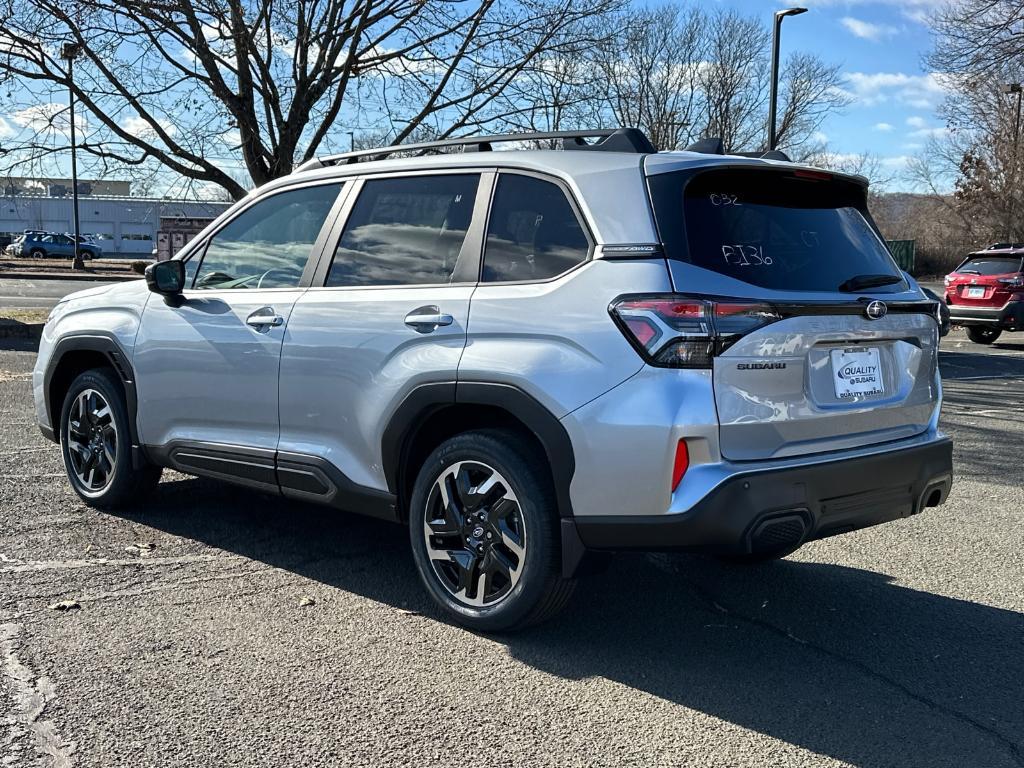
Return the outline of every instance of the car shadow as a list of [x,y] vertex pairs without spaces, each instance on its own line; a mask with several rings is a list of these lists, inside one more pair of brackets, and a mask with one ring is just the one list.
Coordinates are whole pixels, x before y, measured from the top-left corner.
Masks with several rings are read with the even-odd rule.
[[39,347],[39,339],[21,336],[7,335],[0,334],[0,351],[14,351],[37,352]]
[[[1024,614],[903,587],[884,574],[826,563],[787,561],[745,568],[694,556],[622,555],[603,573],[586,577],[568,611],[544,626],[497,638],[515,660],[570,681],[601,678],[821,754],[861,766],[1020,765],[1024,723],[1021,683],[1024,678]],[[397,525],[282,500],[202,479],[164,481],[152,501],[118,515],[163,531],[280,568],[331,587],[442,620],[420,586],[408,548],[406,530]],[[926,556],[921,568],[941,570],[943,553]],[[640,713],[625,713],[640,733],[645,728]]]
[[[972,379],[988,376],[1018,376],[1024,378],[1024,356],[995,355],[983,352],[941,350],[939,355],[941,376],[945,380]],[[1002,348],[1015,349],[1005,344]],[[1024,344],[1019,347],[1024,352]]]

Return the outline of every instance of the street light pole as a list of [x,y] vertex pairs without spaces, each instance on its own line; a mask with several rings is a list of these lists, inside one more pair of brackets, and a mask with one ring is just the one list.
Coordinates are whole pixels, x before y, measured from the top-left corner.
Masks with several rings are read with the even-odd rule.
[[1010,243],[1016,242],[1017,227],[1015,215],[1017,193],[1017,179],[1020,162],[1018,150],[1019,146],[1020,122],[1021,118],[1022,92],[1022,83],[1008,83],[1001,86],[1002,93],[1016,94],[1016,113],[1014,126],[1013,147],[1013,168],[1011,176],[1010,213]]
[[776,122],[780,50],[780,37],[782,21],[786,17],[805,13],[808,9],[801,7],[795,7],[777,11],[774,15],[774,19],[772,43],[772,55],[769,112],[767,131],[768,135],[768,151],[776,149]]
[[85,269],[80,250],[80,225],[77,168],[77,144],[73,79],[74,60],[81,53],[81,46],[77,43],[68,42],[63,45],[61,57],[68,61],[68,83],[70,126],[73,215],[73,256],[72,270],[78,270]]

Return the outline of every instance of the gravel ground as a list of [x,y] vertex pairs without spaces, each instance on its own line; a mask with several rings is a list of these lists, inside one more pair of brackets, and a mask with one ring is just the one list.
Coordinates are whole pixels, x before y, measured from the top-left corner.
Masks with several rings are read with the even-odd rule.
[[0,766],[340,766],[429,765],[534,766],[1021,766],[1024,762],[1024,549],[1023,545],[1024,343],[980,348],[956,332],[944,342],[945,428],[956,440],[956,483],[948,504],[918,517],[808,545],[784,562],[745,568],[689,556],[618,556],[607,573],[586,578],[569,610],[548,626],[496,639],[475,635],[440,621],[418,584],[402,528],[284,501],[168,472],[153,502],[113,515],[83,507],[64,480],[58,449],[42,439],[32,419],[29,375],[35,353],[13,340],[0,341],[0,738]]

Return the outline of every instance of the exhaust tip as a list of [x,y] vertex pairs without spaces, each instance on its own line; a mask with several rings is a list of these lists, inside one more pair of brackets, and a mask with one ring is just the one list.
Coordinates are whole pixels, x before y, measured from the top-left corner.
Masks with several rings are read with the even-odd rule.
[[754,525],[749,536],[749,549],[752,554],[765,554],[794,549],[802,544],[808,532],[808,526],[804,515],[796,512],[776,515],[763,519]]

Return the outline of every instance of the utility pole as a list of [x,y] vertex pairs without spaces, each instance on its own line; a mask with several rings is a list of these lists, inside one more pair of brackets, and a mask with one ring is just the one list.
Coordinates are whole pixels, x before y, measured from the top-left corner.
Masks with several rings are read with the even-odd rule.
[[1016,200],[1018,195],[1017,180],[1020,163],[1019,152],[1018,154],[1021,113],[1022,91],[1022,83],[1008,83],[1001,85],[1001,92],[1016,95],[1016,112],[1013,137],[1013,152],[1012,159],[1013,167],[1011,175],[1010,214],[1009,239],[1011,243],[1017,243]]
[[781,25],[784,18],[788,16],[793,16],[805,13],[808,9],[801,7],[794,7],[777,11],[774,15],[774,21],[772,43],[772,55],[769,112],[767,131],[768,135],[768,151],[776,150],[776,122],[779,70]]
[[73,42],[65,42],[60,57],[68,61],[68,82],[70,125],[72,188],[73,212],[73,257],[72,270],[84,270],[84,263],[80,250],[80,231],[79,198],[77,171],[77,145],[74,90],[73,86],[74,78],[74,60],[81,52],[81,45]]

